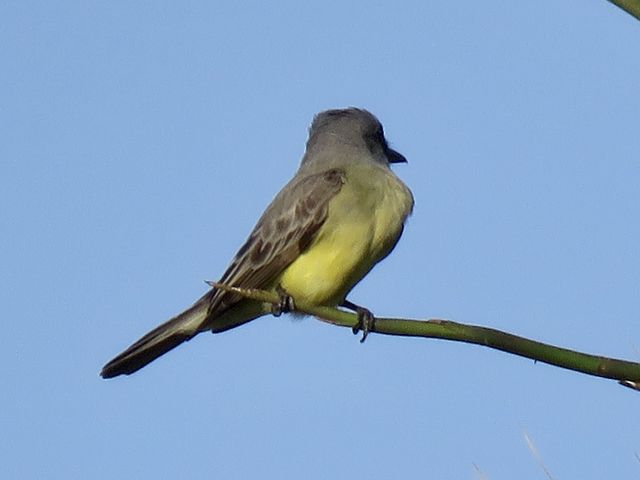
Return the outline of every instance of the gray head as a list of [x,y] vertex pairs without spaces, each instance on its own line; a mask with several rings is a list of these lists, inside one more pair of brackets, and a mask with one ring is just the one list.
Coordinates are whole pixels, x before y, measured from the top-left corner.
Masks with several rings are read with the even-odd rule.
[[366,110],[357,108],[327,110],[316,115],[309,130],[309,137],[307,143],[305,156],[302,161],[302,166],[312,157],[315,161],[325,157],[329,160],[336,156],[349,155],[350,159],[354,159],[364,152],[369,161],[373,158],[374,160],[384,164],[407,162],[406,158],[398,152],[389,147],[385,138],[382,125],[375,116]]

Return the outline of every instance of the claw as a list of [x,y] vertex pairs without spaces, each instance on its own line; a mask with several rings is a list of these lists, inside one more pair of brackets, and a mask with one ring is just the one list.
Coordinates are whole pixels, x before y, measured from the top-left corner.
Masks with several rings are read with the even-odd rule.
[[363,335],[359,343],[364,343],[369,333],[375,329],[375,317],[371,311],[366,308],[357,305],[347,300],[345,300],[340,306],[347,308],[353,311],[357,314],[357,323],[352,329],[353,334],[356,335],[362,330]]
[[282,287],[278,286],[276,289],[279,299],[277,303],[272,304],[271,309],[272,314],[277,317],[284,313],[288,313],[295,310],[295,304],[293,299]]
[[356,336],[361,329],[363,333],[361,340],[360,338],[360,343],[364,343],[370,331],[373,331],[375,327],[375,318],[371,311],[363,307],[359,307],[356,311],[358,319],[358,323],[351,329]]

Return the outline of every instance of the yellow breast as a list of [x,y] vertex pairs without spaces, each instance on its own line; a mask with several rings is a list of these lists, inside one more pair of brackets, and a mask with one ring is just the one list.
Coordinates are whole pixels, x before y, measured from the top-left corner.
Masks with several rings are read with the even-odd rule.
[[283,272],[279,283],[294,299],[299,298],[311,303],[326,305],[336,305],[342,302],[350,290],[370,271],[373,266],[390,252],[402,231],[403,225],[413,206],[413,199],[409,190],[390,170],[378,165],[357,165],[346,169],[346,180],[341,190],[329,203],[327,218],[309,247]]

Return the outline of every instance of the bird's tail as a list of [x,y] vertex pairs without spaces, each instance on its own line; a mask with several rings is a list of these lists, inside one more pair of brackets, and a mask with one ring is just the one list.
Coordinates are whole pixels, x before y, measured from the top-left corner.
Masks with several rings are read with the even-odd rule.
[[157,327],[145,335],[124,351],[111,360],[103,368],[100,375],[104,378],[111,378],[123,374],[129,375],[133,373],[180,344],[194,337],[198,332],[208,315],[209,301],[208,295],[205,295],[187,310]]

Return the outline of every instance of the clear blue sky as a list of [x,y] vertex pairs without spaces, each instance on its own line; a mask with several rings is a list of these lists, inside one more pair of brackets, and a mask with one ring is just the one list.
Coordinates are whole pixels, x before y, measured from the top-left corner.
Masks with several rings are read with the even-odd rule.
[[110,478],[327,478],[546,479],[523,438],[528,433],[548,469],[559,479],[637,479],[640,475],[640,395],[615,384],[478,347],[440,341],[371,336],[363,346],[350,332],[309,319],[265,318],[221,335],[202,335],[131,377],[105,381],[97,375],[103,363],[152,327],[186,307],[206,290],[203,280],[219,276],[269,200],[297,168],[313,113],[328,108],[353,105],[368,108],[382,120],[392,145],[410,160],[395,169],[415,192],[416,210],[396,251],[353,291],[351,298],[381,315],[446,318],[494,327],[555,344],[627,359],[640,359],[640,55],[640,23],[605,1],[493,2],[279,2],[130,1],[2,2],[0,35],[0,301],[3,313],[0,358],[0,477],[27,479]]

